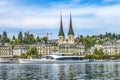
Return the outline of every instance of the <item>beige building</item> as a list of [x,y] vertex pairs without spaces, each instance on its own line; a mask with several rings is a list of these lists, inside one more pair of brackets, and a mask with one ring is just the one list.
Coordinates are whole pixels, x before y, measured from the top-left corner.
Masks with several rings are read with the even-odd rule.
[[5,45],[0,45],[0,57],[12,57],[13,55],[12,50],[12,46],[11,46],[6,43]]
[[[36,43],[31,45],[31,47],[34,46],[36,47],[39,54],[43,55],[47,55],[52,53],[57,52],[58,48],[57,44],[53,43],[48,43],[50,42],[44,43],[46,42],[39,42],[41,43]],[[55,40],[55,42],[56,42],[56,41]]]
[[13,55],[21,56],[20,55],[27,52],[27,47],[22,45],[16,45],[13,49]]
[[59,52],[65,54],[76,54],[83,55],[85,51],[84,50],[84,46],[81,44],[63,44],[59,45]]

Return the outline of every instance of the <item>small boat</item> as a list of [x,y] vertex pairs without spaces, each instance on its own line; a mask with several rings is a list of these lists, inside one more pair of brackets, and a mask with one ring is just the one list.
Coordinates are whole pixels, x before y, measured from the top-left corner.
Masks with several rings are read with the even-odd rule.
[[18,63],[18,60],[14,59],[4,58],[0,58],[0,63]]
[[58,64],[71,63],[76,63],[85,62],[89,62],[89,60],[88,59],[84,59],[84,56],[63,56],[60,54],[54,54],[50,55],[47,55],[39,59],[19,59],[19,63],[24,64],[31,64],[29,63],[35,64],[33,63],[38,64],[55,64],[53,63]]
[[6,63],[8,61],[6,59],[2,58],[0,58],[0,63]]

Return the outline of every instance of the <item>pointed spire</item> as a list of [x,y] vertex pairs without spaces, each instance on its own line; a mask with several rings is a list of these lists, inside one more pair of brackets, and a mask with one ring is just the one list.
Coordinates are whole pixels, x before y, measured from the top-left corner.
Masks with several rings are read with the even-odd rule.
[[72,28],[72,23],[71,12],[70,13],[70,22],[68,35],[74,35],[73,29]]
[[65,36],[63,30],[62,18],[62,11],[61,14],[60,26],[59,36]]

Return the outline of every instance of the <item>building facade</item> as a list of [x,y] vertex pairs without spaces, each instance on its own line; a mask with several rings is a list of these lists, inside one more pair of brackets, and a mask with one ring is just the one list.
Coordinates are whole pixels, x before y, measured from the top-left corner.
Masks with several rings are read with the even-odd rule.
[[0,45],[0,57],[13,57],[12,46],[11,46],[7,44],[3,45]]
[[22,45],[18,45],[14,47],[13,50],[13,56],[15,55],[18,56],[22,56],[20,55],[27,52],[27,47]]
[[120,54],[120,40],[116,41],[116,40],[112,41],[108,41],[102,45],[103,47],[103,49],[106,54],[111,54],[109,55],[116,54]]
[[81,44],[62,44],[60,45],[59,46],[59,52],[65,54],[71,54],[84,55],[85,50],[84,52],[84,46]]
[[101,45],[95,45],[95,46],[94,50],[95,48],[99,49],[103,49],[104,53],[109,55],[120,54],[120,40],[115,40],[111,41],[108,41],[106,42]]
[[48,43],[50,42],[45,43],[43,42],[39,42],[41,43],[36,43],[31,45],[31,47],[36,47],[39,55],[49,55],[50,54],[58,51],[58,47],[56,43]]

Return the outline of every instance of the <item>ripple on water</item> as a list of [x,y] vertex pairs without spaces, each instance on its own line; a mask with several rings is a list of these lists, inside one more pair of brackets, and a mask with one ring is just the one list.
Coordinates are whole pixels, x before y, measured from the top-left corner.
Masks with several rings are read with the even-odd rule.
[[85,63],[69,64],[0,64],[0,80],[102,80],[100,79],[105,80],[119,80],[120,78],[120,63],[102,63],[96,62],[98,63]]

